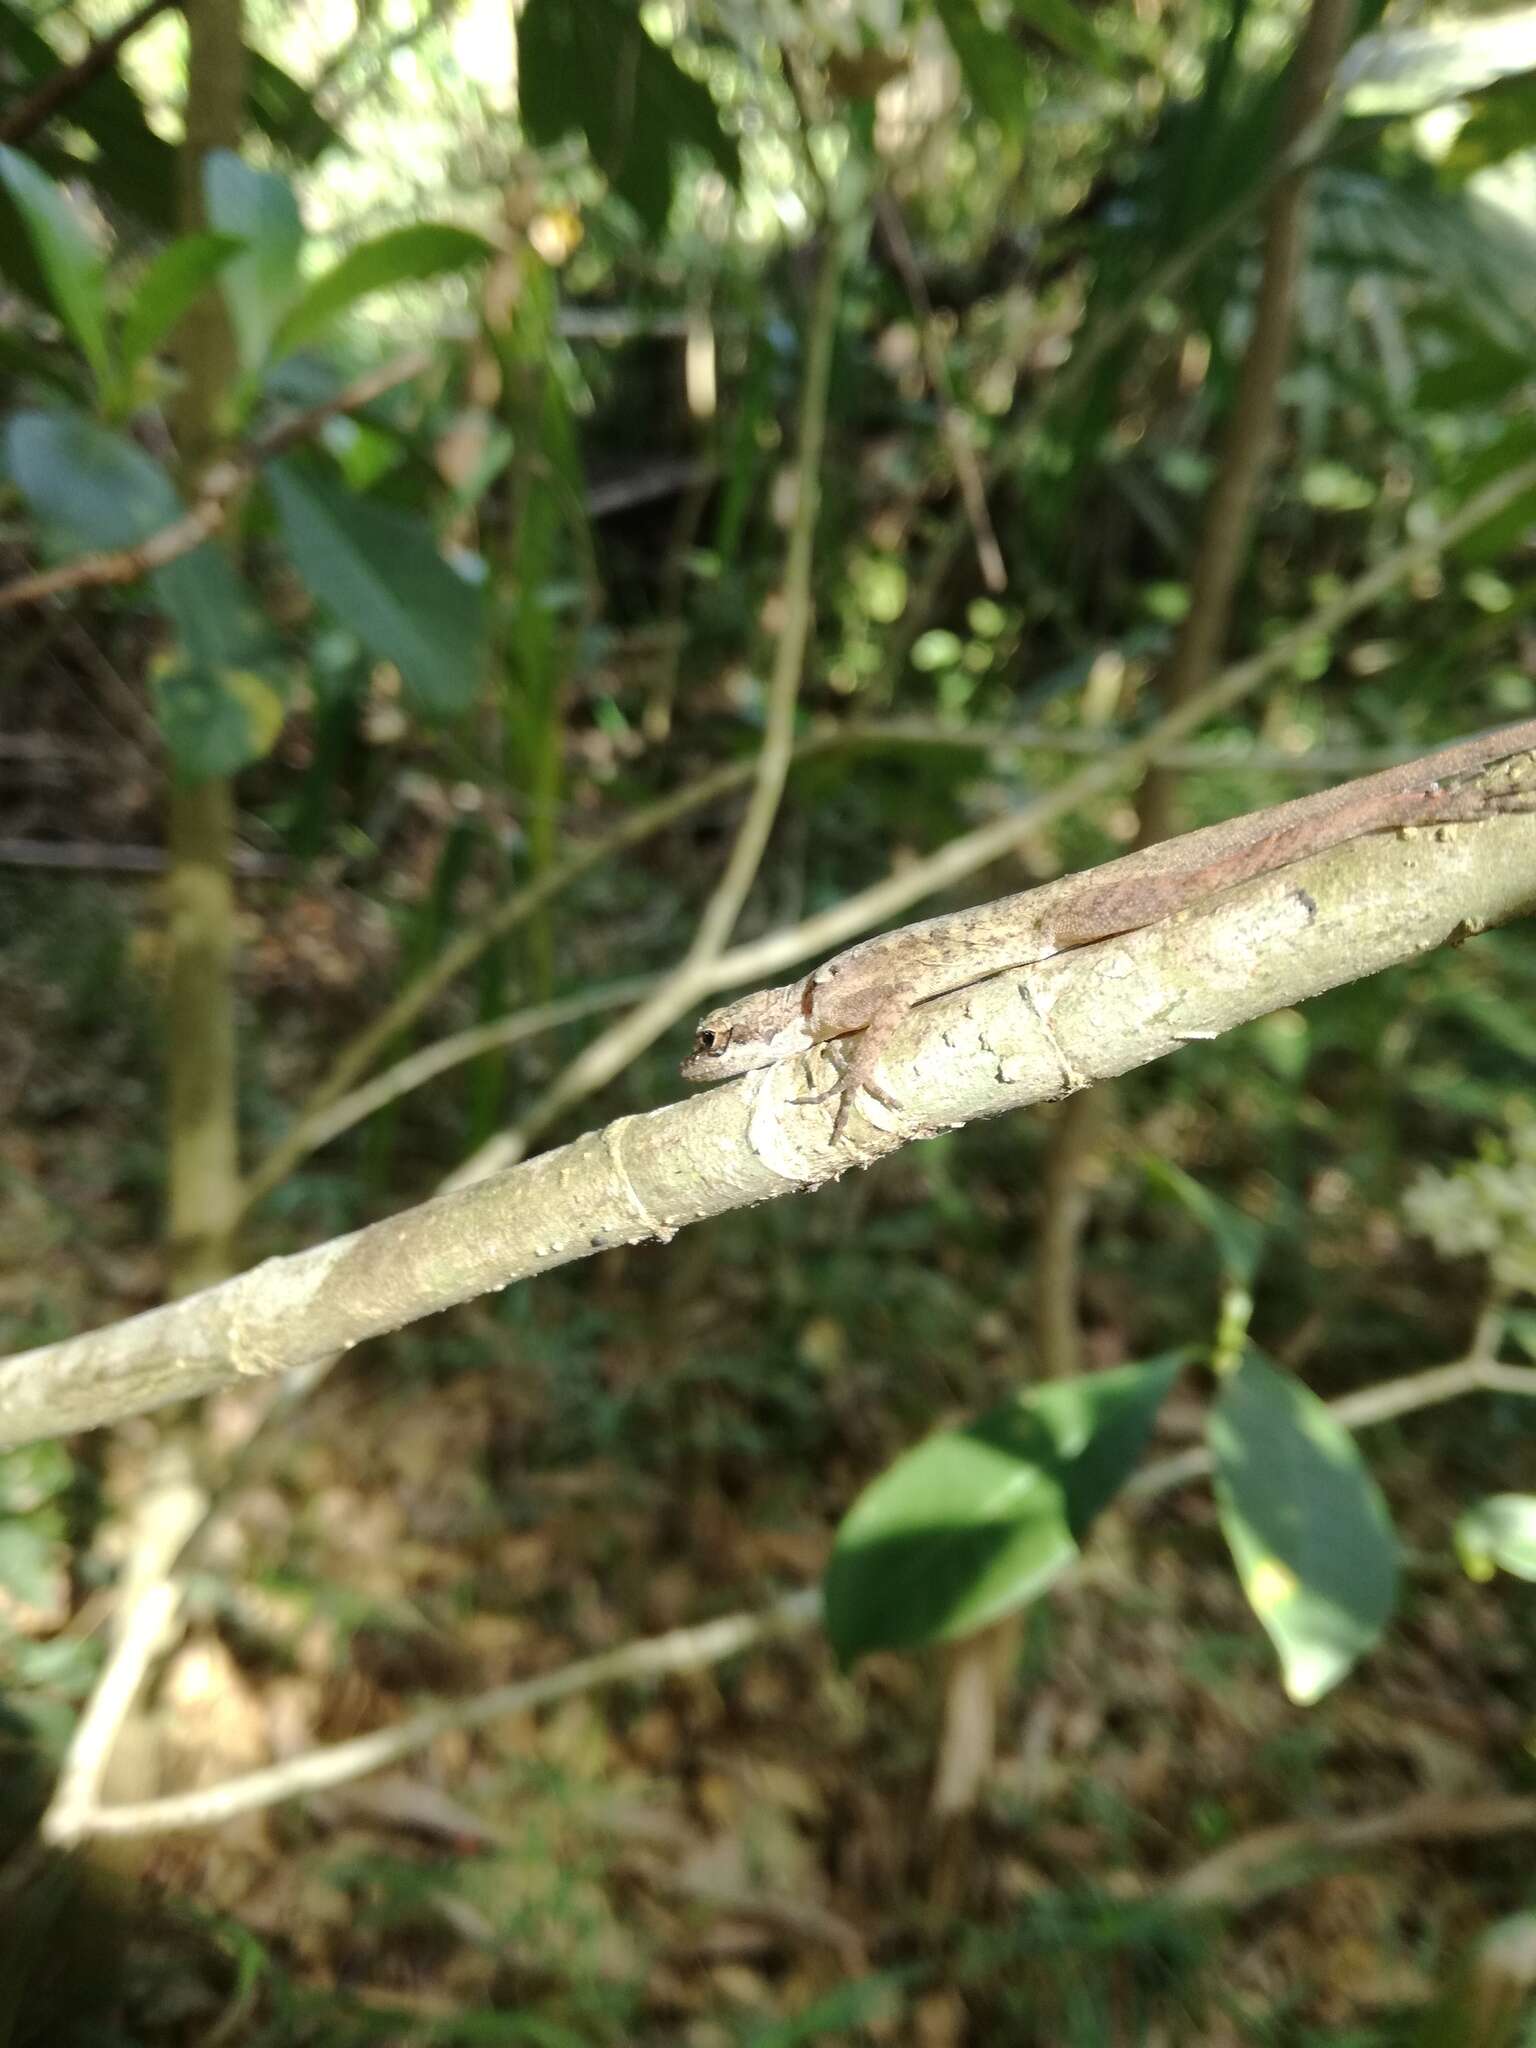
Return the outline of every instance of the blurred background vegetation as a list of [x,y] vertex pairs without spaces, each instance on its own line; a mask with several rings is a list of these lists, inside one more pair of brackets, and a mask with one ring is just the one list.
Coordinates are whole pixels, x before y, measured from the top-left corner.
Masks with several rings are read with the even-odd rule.
[[[791,924],[1054,788],[1327,603],[1536,451],[1536,10],[1253,0],[333,0],[0,1],[0,1346],[41,1345],[423,1199],[451,1175],[669,1098],[693,1013],[664,1016],[578,1089],[569,1062],[723,918],[715,947]],[[1073,1106],[936,1137],[837,1185],[569,1269],[407,1332],[296,1396],[0,1454],[0,2042],[737,2045],[1532,2042],[1532,1441],[1535,945],[1520,926],[1202,1045]],[[969,1585],[842,1591],[844,1666],[812,1629],[710,1668],[444,1734],[411,1763],[214,1827],[46,1852],[35,1835],[119,1632],[145,1504],[192,1474],[201,1530],[106,1785],[120,1799],[197,1786],[819,1580],[848,1508],[919,1441],[1040,1388],[1211,1346],[1251,1374],[1224,1427],[1286,1449],[1315,1545],[1386,1558],[1324,1699],[1297,1671],[1316,1634],[1257,1622],[1234,1479],[1130,1496],[1048,1599],[1025,1598],[1076,1557],[1069,1534],[989,1605]],[[1251,697],[909,917],[999,893],[1536,711],[1531,494],[1330,633],[1306,634]],[[1168,1368],[1142,1421],[1164,1457],[1199,1437],[1209,1380]],[[1376,1384],[1471,1361],[1453,1388],[1371,1408]],[[727,901],[754,784],[773,830]],[[1376,1423],[1358,1454],[1322,1401]],[[939,1472],[962,1515],[973,1471]]]

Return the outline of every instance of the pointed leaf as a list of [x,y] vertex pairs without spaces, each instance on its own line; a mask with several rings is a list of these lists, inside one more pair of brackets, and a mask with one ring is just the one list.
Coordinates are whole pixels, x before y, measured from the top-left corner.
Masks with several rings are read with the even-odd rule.
[[846,1660],[875,1648],[912,1646],[970,1633],[1041,1594],[1073,1562],[1092,1519],[1119,1490],[1141,1452],[1158,1406],[1188,1354],[1182,1354],[1031,1389],[961,1429],[940,1433],[904,1456],[864,1492],[840,1527],[824,1588],[827,1628],[839,1655]]
[[1456,1550],[1469,1577],[1478,1580],[1490,1579],[1498,1569],[1524,1580],[1536,1582],[1536,1495],[1505,1494],[1488,1497],[1459,1517],[1455,1530]]
[[208,232],[180,237],[159,252],[142,278],[126,310],[120,337],[120,349],[125,372],[130,371],[162,344],[186,309],[245,244],[236,236]]
[[248,247],[223,270],[222,284],[244,369],[254,370],[266,359],[272,338],[299,291],[299,261],[304,232],[294,194],[284,178],[251,168],[230,151],[210,151],[203,170],[205,209],[210,229],[240,238]]
[[272,464],[265,474],[296,570],[314,595],[353,631],[374,656],[395,662],[418,709],[429,714],[450,715],[466,709],[478,689],[483,652],[484,608],[481,592],[454,572],[439,553],[429,527],[409,515],[348,493],[315,464],[289,460]]
[[0,143],[0,177],[21,216],[59,316],[84,353],[100,389],[111,383],[112,369],[106,334],[103,282],[104,262],[85,227],[60,189],[25,156]]
[[665,226],[678,166],[679,145],[688,144],[704,152],[733,186],[740,182],[738,145],[724,132],[712,95],[646,33],[633,0],[586,0],[574,7],[566,0],[528,0],[518,20],[520,99],[527,135],[537,146],[549,146],[570,132],[583,132],[594,160],[653,237]]
[[1247,1598],[1279,1653],[1286,1693],[1299,1704],[1310,1704],[1332,1688],[1377,1641],[1396,1604],[1398,1549],[1385,1503],[1351,1436],[1310,1390],[1251,1351],[1224,1383],[1207,1425],[1216,1472],[1215,1487],[1222,1525]]
[[331,269],[310,285],[279,327],[273,343],[273,354],[283,355],[310,342],[359,299],[372,292],[406,282],[421,280],[487,260],[492,253],[490,245],[478,236],[454,226],[420,223],[391,231],[350,251]]
[[246,114],[253,125],[289,155],[308,165],[326,149],[341,144],[341,133],[320,112],[309,89],[256,50],[247,48],[244,61]]

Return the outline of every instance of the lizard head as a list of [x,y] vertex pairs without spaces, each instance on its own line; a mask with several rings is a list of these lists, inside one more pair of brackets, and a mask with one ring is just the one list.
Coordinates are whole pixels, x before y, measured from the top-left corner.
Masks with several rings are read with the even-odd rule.
[[681,1064],[681,1075],[690,1082],[712,1082],[746,1073],[809,1049],[816,1042],[801,1002],[802,983],[781,988],[763,991],[708,1013],[699,1023],[690,1055]]

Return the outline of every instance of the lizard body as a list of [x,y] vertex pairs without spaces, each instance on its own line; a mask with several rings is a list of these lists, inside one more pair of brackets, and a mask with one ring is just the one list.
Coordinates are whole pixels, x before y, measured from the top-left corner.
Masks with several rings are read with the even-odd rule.
[[681,1073],[698,1083],[740,1075],[859,1031],[864,1035],[830,1093],[840,1095],[833,1136],[840,1136],[859,1087],[895,1108],[874,1076],[881,1053],[908,1012],[921,1002],[1068,950],[1146,927],[1217,893],[1369,832],[1482,818],[1502,809],[1533,807],[1529,790],[1501,798],[1463,780],[1536,744],[1536,720],[1463,741],[1368,777],[1203,828],[1017,894],[936,917],[857,942],[797,981],[747,996],[705,1015]]

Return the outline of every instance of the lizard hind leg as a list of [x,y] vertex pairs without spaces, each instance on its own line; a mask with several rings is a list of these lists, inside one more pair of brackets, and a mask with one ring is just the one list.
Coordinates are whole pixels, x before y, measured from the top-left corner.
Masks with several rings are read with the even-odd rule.
[[797,1098],[797,1106],[810,1106],[836,1095],[839,1099],[832,1130],[834,1143],[841,1138],[860,1088],[899,1115],[903,1106],[880,1083],[875,1073],[885,1048],[912,1005],[904,994],[888,998],[878,1006],[850,1054],[830,1046],[826,1048],[840,1064],[839,1077],[831,1086],[809,1097]]

